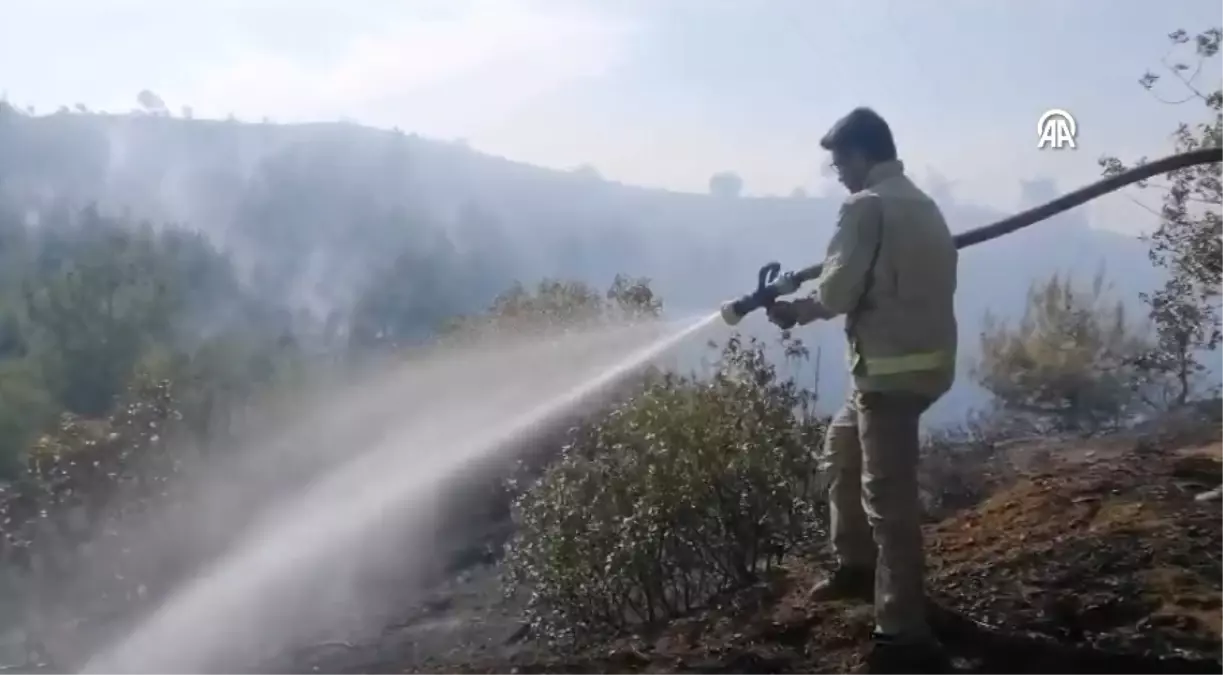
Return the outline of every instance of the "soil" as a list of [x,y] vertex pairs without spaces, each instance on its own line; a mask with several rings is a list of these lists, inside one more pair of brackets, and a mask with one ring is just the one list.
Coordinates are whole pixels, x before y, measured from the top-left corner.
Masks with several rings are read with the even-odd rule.
[[[1050,448],[1050,443],[1012,450],[1014,474],[986,500],[926,528],[931,622],[960,672],[1223,672],[1223,541],[1219,500],[1195,498],[1220,486],[1223,476],[1218,427],[1207,433],[1115,438]],[[828,566],[820,552],[790,561],[775,576],[696,615],[678,620],[649,634],[623,637],[577,651],[563,652],[533,642],[519,621],[520,605],[500,595],[495,564],[473,567],[437,590],[406,619],[369,644],[322,646],[298,662],[296,671],[347,672],[852,672],[860,667],[869,648],[872,620],[870,606],[807,601],[806,592]]]

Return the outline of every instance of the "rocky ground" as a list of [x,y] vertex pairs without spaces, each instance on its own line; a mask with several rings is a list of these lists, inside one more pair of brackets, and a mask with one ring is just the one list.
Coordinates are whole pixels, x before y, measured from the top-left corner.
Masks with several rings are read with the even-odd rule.
[[[1087,443],[1033,445],[1008,451],[1015,472],[984,501],[927,527],[933,622],[961,672],[1223,672],[1223,627],[1220,501],[1197,498],[1218,487],[1223,477],[1218,428],[1206,432],[1118,437]],[[533,643],[518,621],[518,604],[500,597],[495,566],[471,568],[438,590],[406,620],[369,644],[322,645],[301,661],[306,670],[340,672],[848,672],[858,667],[870,642],[870,607],[808,602],[804,593],[826,568],[817,554],[789,563],[777,576],[696,616],[681,619],[652,634],[626,637],[574,653],[559,653]]]

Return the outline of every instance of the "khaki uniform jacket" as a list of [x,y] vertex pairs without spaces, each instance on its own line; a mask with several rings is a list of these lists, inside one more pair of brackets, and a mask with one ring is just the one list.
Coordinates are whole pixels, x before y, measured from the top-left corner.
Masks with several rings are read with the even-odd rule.
[[905,391],[938,398],[950,388],[954,380],[957,344],[957,324],[954,309],[958,255],[951,234],[938,206],[906,176],[900,160],[877,164],[868,175],[865,189],[850,196],[842,206],[836,232],[829,244],[821,276],[815,282],[814,303],[800,303],[800,323],[845,314],[854,384],[858,391]]

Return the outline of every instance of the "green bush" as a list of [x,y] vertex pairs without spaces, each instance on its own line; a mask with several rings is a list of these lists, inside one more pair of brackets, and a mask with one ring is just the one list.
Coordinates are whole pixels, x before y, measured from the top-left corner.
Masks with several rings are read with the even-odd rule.
[[1102,272],[1088,289],[1079,288],[1071,279],[1055,275],[1030,287],[1024,317],[1014,326],[987,313],[980,339],[980,358],[972,372],[978,384],[992,394],[999,413],[1040,433],[1082,432],[1088,434],[1109,430],[1128,422],[1141,408],[1144,375],[1136,364],[1138,357],[1150,349],[1145,339],[1128,323],[1122,303],[1111,301]]
[[[507,547],[507,591],[529,591],[528,616],[535,634],[568,641],[664,619],[694,610],[719,594],[751,584],[792,549],[822,532],[825,519],[816,490],[818,450],[825,426],[813,413],[814,393],[778,376],[759,342],[732,337],[708,378],[653,375],[638,394],[611,409],[605,417],[575,429],[560,458],[517,497],[513,506],[517,530]],[[786,341],[787,357],[806,358],[801,343]]]
[[[0,613],[0,635],[18,623],[71,598],[74,608],[83,612],[71,620],[78,630],[105,616],[111,618],[135,609],[152,583],[148,561],[140,560],[125,537],[123,526],[142,515],[162,512],[173,501],[170,480],[180,470],[182,455],[173,453],[166,434],[173,434],[180,420],[169,382],[138,377],[130,384],[113,413],[104,419],[89,419],[63,412],[55,429],[39,437],[29,449],[19,475],[0,485],[0,606],[12,611]],[[26,624],[22,633],[35,642],[45,637],[40,631],[64,628],[49,624]]]

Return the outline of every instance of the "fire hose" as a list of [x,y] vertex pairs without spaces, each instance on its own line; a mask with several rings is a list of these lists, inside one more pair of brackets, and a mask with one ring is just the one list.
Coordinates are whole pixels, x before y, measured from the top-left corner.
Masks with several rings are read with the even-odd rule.
[[[989,241],[1044,220],[1126,186],[1166,173],[1194,166],[1223,161],[1223,147],[1208,147],[1168,156],[1136,167],[1098,181],[1046,203],[996,222],[955,235],[953,239],[958,249]],[[729,325],[735,325],[750,312],[771,306],[779,297],[796,292],[804,283],[818,278],[822,270],[822,263],[795,271],[782,273],[780,262],[770,262],[759,269],[756,290],[735,300],[724,303],[721,309],[722,318]]]

